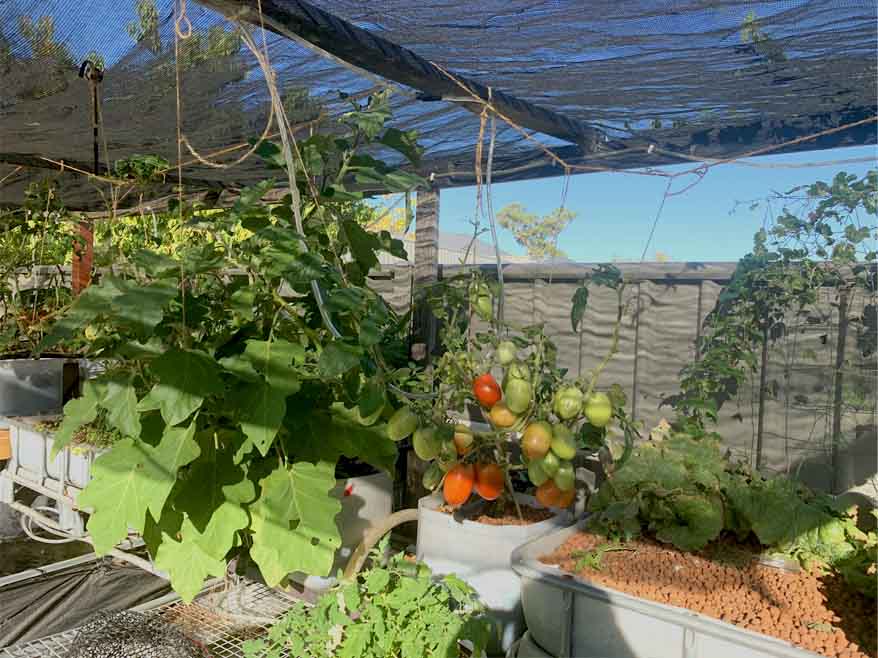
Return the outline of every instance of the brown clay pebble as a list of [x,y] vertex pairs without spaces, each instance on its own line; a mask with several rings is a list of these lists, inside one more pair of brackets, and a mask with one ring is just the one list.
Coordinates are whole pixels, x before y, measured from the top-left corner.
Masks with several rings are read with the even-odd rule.
[[609,551],[602,554],[599,571],[580,563],[581,555],[607,543],[606,537],[581,532],[574,535],[553,553],[541,558],[541,562],[554,565],[593,583],[646,599],[689,609],[747,629],[769,635],[831,658],[878,658],[878,627],[876,602],[850,588],[836,575],[810,572],[791,573],[756,563],[754,548],[726,538],[698,553],[685,553],[649,539],[639,539],[625,544],[626,551]]
[[[468,520],[487,525],[529,525],[546,520],[554,516],[554,512],[542,508],[538,509],[525,505],[520,505],[521,518],[513,502],[506,501],[505,505],[496,504],[491,506],[485,513]],[[456,508],[446,505],[440,505],[438,511],[449,514],[453,514]]]

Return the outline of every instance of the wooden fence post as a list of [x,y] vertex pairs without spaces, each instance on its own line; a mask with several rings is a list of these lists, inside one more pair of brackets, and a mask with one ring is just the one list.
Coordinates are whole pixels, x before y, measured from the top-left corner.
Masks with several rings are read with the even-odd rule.
[[413,358],[428,361],[437,346],[437,323],[426,301],[426,296],[429,290],[439,279],[438,241],[439,233],[439,208],[440,194],[438,188],[423,192],[419,192],[416,211],[415,228],[414,279],[412,290],[414,306],[412,340]]
[[841,290],[839,294],[838,319],[838,326],[834,378],[833,410],[832,425],[831,450],[831,461],[832,475],[831,479],[832,493],[837,493],[836,489],[838,484],[838,452],[842,434],[843,402],[843,375],[848,325],[848,290]]
[[[438,282],[440,275],[438,254],[439,216],[439,189],[418,192],[415,214],[415,245],[412,294],[413,322],[411,336],[412,360],[424,362],[427,366],[438,344],[438,330],[437,321],[430,308],[426,298],[430,287]],[[411,440],[406,440],[400,447],[400,456],[397,461],[396,482],[401,489],[396,493],[397,503],[400,507],[415,507],[419,498],[428,493],[421,483],[425,467],[411,449]]]

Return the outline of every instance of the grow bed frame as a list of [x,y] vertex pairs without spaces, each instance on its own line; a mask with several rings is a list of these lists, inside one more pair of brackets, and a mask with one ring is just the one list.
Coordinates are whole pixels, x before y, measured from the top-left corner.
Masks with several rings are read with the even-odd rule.
[[[224,580],[217,580],[209,582],[192,603],[184,604],[177,595],[172,593],[148,603],[136,607],[131,610],[163,619],[173,628],[183,632],[193,639],[205,645],[213,658],[243,658],[242,643],[247,640],[262,637],[267,633],[269,619],[278,619],[299,600],[255,581],[244,580],[228,589]],[[0,650],[1,658],[65,658],[79,630],[73,629]],[[217,609],[213,602],[223,596],[240,601],[241,611],[228,615]],[[247,620],[248,615],[252,617],[252,621]]]

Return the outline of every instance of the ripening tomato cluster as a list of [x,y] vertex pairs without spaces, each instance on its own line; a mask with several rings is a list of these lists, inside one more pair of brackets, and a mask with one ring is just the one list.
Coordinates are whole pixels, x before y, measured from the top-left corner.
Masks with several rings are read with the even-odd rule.
[[[472,394],[482,409],[484,415],[494,429],[521,433],[520,443],[523,465],[531,482],[536,488],[536,499],[546,507],[569,507],[575,496],[575,475],[573,461],[579,446],[573,428],[582,434],[602,433],[614,414],[612,404],[607,394],[597,392],[587,396],[574,384],[562,386],[555,392],[547,418],[534,418],[535,380],[529,366],[518,358],[516,344],[509,340],[498,343],[496,350],[497,363],[503,368],[502,388],[490,371],[479,375],[472,381]],[[466,425],[421,425],[417,415],[406,406],[393,414],[388,423],[388,435],[396,442],[412,435],[414,451],[420,459],[432,462],[423,477],[423,485],[431,491],[441,486],[446,503],[455,506],[464,504],[474,492],[486,500],[493,500],[500,496],[507,481],[507,473],[498,463],[484,463],[473,450],[478,436]]]

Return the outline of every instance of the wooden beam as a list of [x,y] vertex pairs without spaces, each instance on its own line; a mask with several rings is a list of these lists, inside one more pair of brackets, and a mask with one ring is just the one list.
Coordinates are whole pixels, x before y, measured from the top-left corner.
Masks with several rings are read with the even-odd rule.
[[[282,36],[296,40],[303,39],[325,53],[349,65],[420,91],[424,101],[438,101],[446,99],[478,114],[483,106],[469,98],[463,89],[436,66],[409,50],[348,22],[303,0],[200,0],[200,4],[206,5],[232,18],[239,19],[258,26],[264,24],[266,28]],[[472,94],[485,101],[490,101],[498,111],[520,126],[576,144],[585,152],[593,152],[605,139],[603,133],[592,126],[450,72]]]

